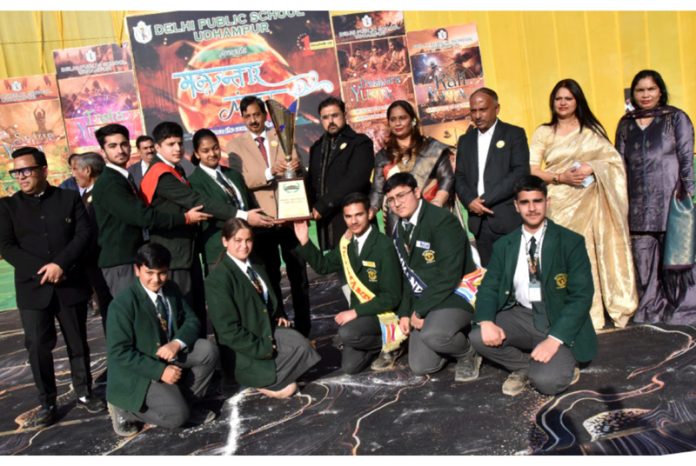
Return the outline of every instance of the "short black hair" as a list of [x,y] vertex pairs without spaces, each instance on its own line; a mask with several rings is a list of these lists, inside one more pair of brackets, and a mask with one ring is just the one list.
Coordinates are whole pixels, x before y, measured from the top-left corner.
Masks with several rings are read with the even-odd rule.
[[157,145],[161,144],[165,140],[171,137],[177,137],[183,139],[183,129],[178,123],[169,121],[165,121],[158,124],[153,130],[152,135],[154,140]]
[[330,106],[335,105],[339,107],[342,113],[345,113],[345,103],[341,99],[331,96],[319,102],[318,109],[318,114],[320,114],[322,110],[326,107]]
[[141,143],[148,141],[152,141],[154,144],[154,139],[148,135],[142,135],[137,138],[135,144],[137,149],[138,147],[138,150]]
[[250,105],[255,104],[258,106],[263,114],[267,114],[266,108],[263,100],[256,96],[251,95],[243,98],[240,102],[240,113],[243,114],[245,113]]
[[128,140],[130,140],[129,130],[123,125],[114,123],[106,125],[96,130],[94,134],[100,146],[103,150],[106,142],[106,137],[116,134],[120,134],[124,136]]
[[15,159],[22,156],[31,155],[33,156],[36,165],[42,167],[47,166],[47,160],[44,152],[35,147],[30,146],[26,146],[15,150],[12,153],[10,158]]
[[403,172],[393,174],[390,178],[388,178],[383,187],[383,194],[387,195],[386,194],[396,188],[400,186],[407,186],[415,190],[418,186],[417,182],[415,178],[411,173]]
[[370,203],[367,195],[363,193],[359,192],[354,192],[349,194],[344,197],[342,203],[342,207],[345,207],[349,205],[358,203],[363,205],[366,211],[369,210]]
[[137,251],[135,257],[135,262],[136,266],[140,267],[144,265],[150,269],[167,269],[170,267],[171,259],[171,253],[166,247],[158,243],[152,242],[142,245]]
[[493,90],[489,88],[485,87],[483,87],[476,89],[470,96],[470,98],[472,98],[477,94],[481,93],[489,96],[493,99],[495,103],[499,103],[498,94]]
[[515,184],[515,200],[520,192],[527,191],[538,191],[542,193],[547,198],[547,186],[545,182],[539,177],[532,175],[526,175],[517,180]]

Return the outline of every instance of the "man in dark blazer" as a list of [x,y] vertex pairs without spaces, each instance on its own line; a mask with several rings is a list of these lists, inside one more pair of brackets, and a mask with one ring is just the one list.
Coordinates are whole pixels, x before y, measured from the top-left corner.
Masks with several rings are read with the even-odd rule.
[[127,170],[132,176],[137,187],[139,188],[143,177],[150,165],[156,153],[154,145],[154,140],[149,135],[141,135],[136,140],[136,147],[140,156],[140,161],[129,166]]
[[402,333],[409,335],[409,365],[415,374],[426,374],[438,372],[447,364],[447,356],[456,358],[455,381],[462,382],[473,380],[478,377],[481,360],[467,340],[466,333],[473,316],[473,309],[466,299],[456,292],[463,276],[476,270],[467,236],[456,217],[445,209],[430,204],[422,199],[420,190],[413,175],[403,172],[392,175],[386,182],[383,189],[387,205],[400,219],[395,230],[394,243],[404,279],[403,293],[398,312]]
[[[218,359],[217,348],[206,339],[198,338],[200,323],[175,284],[166,279],[171,256],[165,247],[156,243],[147,243],[136,252],[136,280],[113,301],[108,315],[107,356],[109,375],[107,383],[107,398],[114,431],[120,436],[130,436],[139,430],[138,421],[168,428],[179,427],[190,419],[191,405],[203,397],[211,381]],[[214,418],[214,413],[199,409],[193,412],[198,421],[208,422]]]
[[517,182],[515,204],[524,225],[496,242],[489,266],[477,294],[475,320],[479,325],[470,334],[471,343],[483,357],[495,362],[512,372],[502,386],[503,393],[512,396],[521,393],[529,381],[541,393],[552,395],[562,392],[579,377],[577,362],[589,362],[597,353],[597,339],[589,314],[594,291],[590,264],[583,237],[545,218],[548,202],[546,185],[539,177],[527,176]]
[[202,206],[198,205],[185,212],[169,212],[146,206],[138,193],[138,188],[126,168],[131,149],[128,128],[119,124],[109,124],[98,129],[94,134],[106,159],[106,167],[94,185],[92,199],[98,226],[100,251],[98,263],[113,297],[130,285],[135,277],[133,266],[136,251],[149,237],[148,229],[157,228],[167,229],[200,222],[211,217],[201,211]]
[[497,94],[492,89],[480,88],[473,93],[470,98],[471,121],[475,124],[458,140],[455,176],[455,189],[460,200],[467,209],[469,229],[476,238],[476,246],[481,258],[482,266],[486,266],[490,259],[493,243],[499,238],[518,227],[521,221],[513,206],[514,186],[517,180],[530,172],[529,161],[529,150],[524,129],[506,123],[496,119],[500,109]]
[[[334,319],[339,326],[338,335],[343,346],[341,368],[345,373],[352,374],[360,372],[379,354],[382,347],[382,334],[378,314],[397,310],[402,292],[401,272],[397,256],[391,240],[369,222],[369,198],[363,193],[351,193],[343,201],[343,218],[351,234],[351,239],[342,240],[336,248],[323,255],[309,239],[308,224],[302,220],[294,223],[295,233],[301,245],[297,250],[318,274],[340,273],[351,288],[349,309],[338,313]],[[372,369],[379,371],[393,368],[400,351],[384,352],[372,365]],[[366,295],[367,291],[375,296],[363,302],[357,295]],[[349,280],[348,274],[353,274],[357,281]]]
[[24,147],[12,152],[13,167],[9,174],[17,180],[20,190],[12,196],[0,199],[0,255],[15,268],[15,293],[21,319],[34,382],[39,392],[40,409],[32,418],[25,422],[24,427],[45,427],[55,422],[57,391],[54,372],[52,351],[56,343],[55,319],[58,319],[68,351],[73,389],[77,397],[77,406],[86,408],[89,412],[98,412],[104,409],[104,403],[91,394],[90,356],[86,331],[87,302],[90,292],[88,281],[79,262],[90,240],[90,227],[78,192],[52,187],[47,182],[48,169],[45,153],[33,147]]
[[[232,139],[226,148],[229,156],[230,167],[237,169],[242,175],[256,202],[263,212],[273,218],[277,218],[276,192],[277,188],[276,177],[281,177],[287,168],[293,170],[296,176],[304,176],[304,171],[295,147],[288,165],[286,161],[275,129],[266,129],[267,113],[263,100],[255,96],[246,96],[240,102],[240,109],[247,131]],[[281,283],[281,256],[284,263],[291,293],[295,328],[306,337],[310,334],[311,329],[309,285],[305,260],[297,255],[294,251],[298,244],[290,224],[278,224],[271,228],[257,228],[254,232],[255,249],[254,254],[264,265],[270,279],[271,286],[277,296],[282,296]],[[285,311],[283,299],[279,306]]]
[[371,183],[370,179],[374,166],[374,154],[373,143],[366,135],[357,133],[346,123],[344,102],[334,97],[329,97],[321,102],[317,108],[325,134],[310,147],[309,172],[307,183],[313,217],[316,222],[320,248],[325,252],[334,248],[347,228],[342,218],[342,201],[348,193],[359,192],[369,195]]

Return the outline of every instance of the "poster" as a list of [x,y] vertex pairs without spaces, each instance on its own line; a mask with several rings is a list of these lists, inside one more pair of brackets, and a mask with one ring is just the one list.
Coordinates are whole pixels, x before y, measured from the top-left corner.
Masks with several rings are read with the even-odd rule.
[[366,134],[373,140],[376,152],[382,148],[389,134],[386,116],[387,107],[395,100],[406,100],[415,107],[414,89],[405,31],[403,12],[397,11],[379,11],[358,13],[333,17],[334,36],[336,40],[336,51],[340,71],[342,96],[346,104],[348,122],[355,131]]
[[80,153],[99,150],[99,146],[94,135],[95,130],[107,124],[116,123],[126,126],[129,130],[133,147],[137,137],[143,133],[139,102],[132,67],[132,59],[128,45],[109,44],[57,50],[53,52],[64,119],[70,151]]
[[19,188],[7,172],[11,169],[11,153],[20,147],[29,146],[37,147],[46,154],[49,168],[49,182],[55,186],[70,175],[67,163],[68,150],[55,75],[36,75],[31,76],[8,78],[0,81],[0,197],[13,194]]
[[469,113],[469,96],[477,89],[484,86],[483,71],[476,24],[462,25],[411,32],[407,34],[419,113],[424,133],[454,147],[459,137],[465,133],[470,124]]
[[[245,95],[256,95],[263,99],[271,97],[286,106],[299,98],[299,108],[296,129],[296,143],[305,162],[310,145],[323,133],[317,114],[318,103],[330,95],[338,96],[340,92],[337,67],[329,13],[325,11],[246,11],[242,12],[176,12],[126,17],[134,58],[136,75],[146,128],[150,132],[160,121],[174,121],[184,126],[186,142],[199,128],[209,128],[217,134],[224,150],[227,141],[236,134],[246,131],[238,104]],[[270,118],[266,126],[271,127]]]

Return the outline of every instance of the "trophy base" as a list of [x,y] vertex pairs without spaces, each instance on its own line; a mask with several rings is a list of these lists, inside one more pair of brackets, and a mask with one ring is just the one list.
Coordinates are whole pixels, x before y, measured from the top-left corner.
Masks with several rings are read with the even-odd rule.
[[277,192],[276,196],[277,204],[277,219],[283,221],[309,220],[313,218],[309,208],[309,204],[303,177],[289,179],[277,179]]

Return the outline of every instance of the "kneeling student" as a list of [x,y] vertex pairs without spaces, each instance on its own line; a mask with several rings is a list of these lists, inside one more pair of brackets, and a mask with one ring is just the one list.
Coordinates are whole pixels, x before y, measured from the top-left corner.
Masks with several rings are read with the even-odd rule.
[[512,371],[502,386],[503,393],[512,396],[521,393],[529,381],[541,393],[552,395],[562,392],[580,376],[576,363],[590,361],[597,352],[597,339],[589,313],[594,292],[590,264],[583,237],[545,218],[549,200],[545,183],[537,176],[526,176],[519,180],[516,189],[515,207],[522,217],[523,226],[495,242],[488,268],[477,294],[475,321],[480,325],[470,333],[470,339],[478,353]]
[[380,353],[379,358],[372,362],[371,368],[378,371],[392,368],[402,349],[379,353],[382,346],[382,332],[377,315],[389,311],[396,310],[402,293],[401,273],[396,253],[391,240],[369,223],[369,198],[361,193],[352,193],[345,197],[343,204],[343,217],[349,231],[341,239],[338,247],[323,255],[309,239],[307,222],[302,221],[294,223],[295,233],[301,245],[296,250],[312,267],[318,274],[342,272],[351,292],[350,309],[338,313],[334,318],[339,327],[338,334],[343,345],[342,354],[342,370],[349,374],[360,372]]
[[[163,245],[149,242],[138,249],[135,259],[136,280],[111,302],[107,319],[107,360],[109,375],[107,383],[107,400],[114,430],[118,435],[127,436],[138,432],[138,421],[168,428],[180,427],[191,417],[190,403],[195,403],[204,395],[210,383],[218,358],[217,347],[207,340],[198,338],[200,322],[186,302],[176,284],[166,280],[172,255]],[[198,409],[193,417],[204,422],[214,419],[214,413]]]
[[264,395],[275,398],[289,398],[297,389],[296,379],[317,363],[320,358],[307,339],[294,329],[288,328],[289,322],[286,317],[279,309],[277,300],[263,266],[249,261],[253,246],[253,233],[250,225],[242,219],[232,218],[225,222],[222,232],[222,240],[226,250],[221,262],[212,270],[205,283],[208,312],[219,345],[234,352],[236,356],[234,372],[237,382],[242,385],[256,388]]

